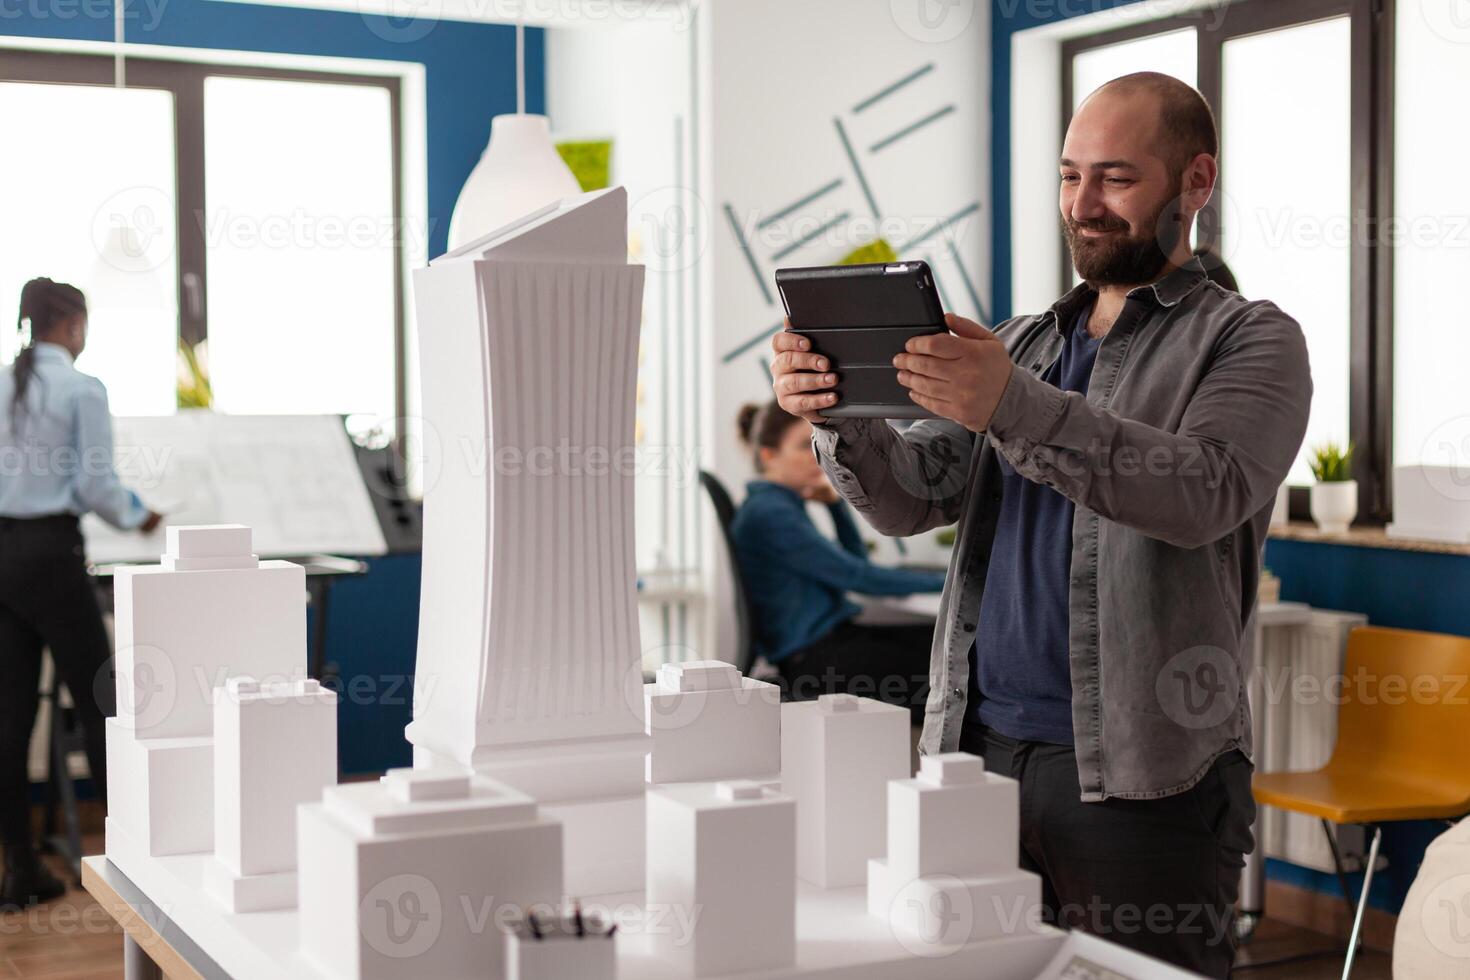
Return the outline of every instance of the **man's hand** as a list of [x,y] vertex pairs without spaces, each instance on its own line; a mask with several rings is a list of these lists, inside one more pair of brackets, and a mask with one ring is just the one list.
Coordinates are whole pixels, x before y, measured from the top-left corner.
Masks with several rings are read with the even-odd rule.
[[991,331],[972,321],[953,314],[945,314],[946,325],[952,333],[922,336],[908,340],[904,352],[894,357],[899,382],[907,388],[913,401],[937,415],[953,420],[978,433],[987,428],[1009,380],[1013,365],[1003,344]]
[[149,511],[145,519],[139,526],[138,530],[142,533],[150,533],[157,528],[163,519],[163,515],[154,511]]
[[[827,358],[811,352],[811,340],[784,328],[773,336],[772,345],[775,354],[771,367],[773,378],[772,387],[778,403],[783,410],[815,424],[823,424],[826,420],[818,410],[830,408],[837,403],[837,395],[829,390],[836,382],[836,374],[825,373],[830,366]],[[790,326],[788,317],[784,326]]]

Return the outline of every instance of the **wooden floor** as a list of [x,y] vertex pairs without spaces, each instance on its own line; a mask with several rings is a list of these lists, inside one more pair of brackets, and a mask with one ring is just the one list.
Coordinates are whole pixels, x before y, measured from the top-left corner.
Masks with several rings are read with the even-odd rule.
[[[1336,980],[1342,976],[1344,942],[1326,935],[1279,922],[1263,920],[1249,943],[1243,946],[1237,956],[1235,976],[1245,980]],[[1391,980],[1391,955],[1377,950],[1362,949],[1356,957],[1352,976],[1356,980]],[[1250,967],[1251,963],[1264,963],[1287,960],[1276,965]],[[1320,952],[1326,955],[1310,956]]]
[[57,902],[17,913],[0,913],[0,980],[31,980],[36,977],[56,980],[122,980],[122,931],[105,912],[78,886]]

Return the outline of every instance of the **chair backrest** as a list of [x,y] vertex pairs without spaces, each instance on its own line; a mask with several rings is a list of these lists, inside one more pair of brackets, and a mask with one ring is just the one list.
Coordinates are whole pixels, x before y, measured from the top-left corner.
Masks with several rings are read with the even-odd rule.
[[1322,692],[1323,696],[1339,698],[1338,737],[1332,762],[1370,760],[1402,777],[1453,792],[1456,787],[1470,801],[1470,770],[1465,753],[1470,744],[1470,638],[1436,633],[1368,626],[1355,628],[1349,635],[1341,692],[1334,686]]
[[735,549],[732,530],[736,509],[732,498],[722,483],[710,472],[700,469],[699,476],[700,482],[710,499],[715,511],[726,547],[735,602],[736,645],[735,666],[748,677],[754,665],[755,656],[751,632],[751,614],[747,593]]

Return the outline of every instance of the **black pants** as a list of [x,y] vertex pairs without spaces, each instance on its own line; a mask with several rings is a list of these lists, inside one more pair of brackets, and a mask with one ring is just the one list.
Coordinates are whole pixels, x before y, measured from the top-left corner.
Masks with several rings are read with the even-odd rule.
[[29,847],[32,843],[29,807],[28,746],[37,711],[43,648],[49,648],[59,676],[68,689],[85,734],[90,771],[99,795],[105,800],[106,781],[104,715],[113,713],[114,690],[111,678],[109,643],[91,580],[85,571],[82,537],[75,517],[58,516],[30,519],[0,518],[0,841],[8,847]]
[[1152,800],[1111,799],[1095,803],[1081,803],[1076,761],[1072,747],[1012,740],[968,720],[961,737],[961,750],[984,756],[987,770],[1016,778],[1020,784],[1021,866],[1043,877],[1043,918],[1064,928],[1085,930],[1119,944],[1210,977],[1228,977],[1235,956],[1234,912],[1245,855],[1252,849],[1255,808],[1250,786],[1251,764],[1238,750],[1221,755],[1200,782],[1184,793]]
[[928,688],[929,659],[934,625],[864,625],[846,621],[814,643],[780,660],[777,665],[784,685],[793,700],[809,700],[828,693],[847,693],[876,699],[910,709],[916,723],[922,723]]

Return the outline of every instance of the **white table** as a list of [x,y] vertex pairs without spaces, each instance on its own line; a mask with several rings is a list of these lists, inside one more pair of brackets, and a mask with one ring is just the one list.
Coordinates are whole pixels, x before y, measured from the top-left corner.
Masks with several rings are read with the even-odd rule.
[[[298,953],[299,917],[295,910],[234,914],[223,911],[202,889],[203,867],[213,856],[202,854],[149,858],[134,854],[117,862],[101,855],[83,860],[89,890],[134,935],[124,917],[145,921],[166,943],[130,939],[127,952],[128,980],[152,980],[148,955],[174,975],[241,980],[329,980]],[[1034,980],[1063,944],[1064,933],[1042,925],[1004,938],[953,948],[923,947],[922,940],[896,935],[885,921],[867,914],[865,886],[825,891],[798,880],[796,966],[760,972],[761,980],[918,980]],[[641,892],[587,899],[583,907],[611,910],[620,927],[616,936],[619,977],[641,980],[684,980],[670,964],[651,955],[651,937],[640,929]]]
[[926,620],[937,620],[941,597],[941,593],[921,593],[899,597],[884,597],[862,596],[855,597],[864,608],[860,618],[864,622],[890,622]]

